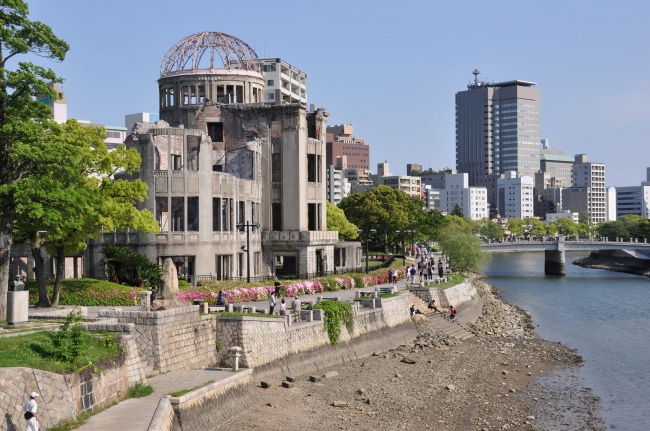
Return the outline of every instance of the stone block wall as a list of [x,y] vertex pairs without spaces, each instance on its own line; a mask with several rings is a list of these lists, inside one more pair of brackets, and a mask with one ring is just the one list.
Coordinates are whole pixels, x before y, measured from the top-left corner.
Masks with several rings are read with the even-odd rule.
[[181,428],[172,406],[168,398],[160,398],[157,408],[147,431],[181,431]]
[[116,320],[121,325],[134,324],[133,332],[140,357],[155,370],[163,372],[185,369],[195,369],[216,363],[215,340],[215,316],[201,315],[197,306],[171,308],[167,310],[152,312],[104,310],[99,312],[99,317]]
[[[243,349],[240,361],[241,366],[248,368],[256,368],[284,358],[308,352],[316,351],[322,347],[336,348],[331,344],[322,322],[315,322],[287,328],[284,319],[240,316],[220,316],[218,320],[217,335],[221,345],[219,353],[219,362],[225,366],[231,364],[226,351],[233,346],[239,346]],[[345,329],[342,330],[339,343],[347,343],[356,338],[388,328],[392,328],[406,323],[410,324],[409,305],[404,295],[380,300],[383,306],[369,311],[363,311],[356,315],[354,324],[350,335]]]
[[123,335],[120,341],[124,354],[122,363],[98,373],[83,372],[79,374],[60,374],[26,367],[0,368],[0,411],[5,418],[0,423],[0,431],[13,431],[24,427],[22,408],[29,398],[29,393],[34,391],[40,394],[38,413],[42,420],[41,426],[47,428],[56,425],[63,420],[73,418],[79,413],[101,407],[124,398],[129,386],[139,381],[146,383],[134,340],[128,335]]
[[185,430],[212,430],[226,420],[236,415],[252,405],[257,400],[253,385],[253,375],[252,370],[241,370],[228,378],[205,386],[182,396],[169,398],[181,428]]
[[451,305],[457,308],[468,302],[472,301],[478,297],[478,294],[474,286],[468,282],[464,282],[444,289],[430,288],[420,288],[410,289],[411,292],[428,304],[431,300],[435,300],[438,307],[447,308]]

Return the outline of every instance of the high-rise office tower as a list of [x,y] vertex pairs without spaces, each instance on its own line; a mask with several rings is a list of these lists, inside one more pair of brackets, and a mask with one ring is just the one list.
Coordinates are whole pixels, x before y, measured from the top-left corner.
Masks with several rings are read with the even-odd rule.
[[516,171],[519,175],[526,174],[531,176],[540,169],[540,90],[532,87],[537,83],[517,80],[495,83],[478,80],[479,70],[474,70],[475,79],[473,84],[469,84],[467,90],[456,93],[456,164],[459,172],[468,173],[470,186],[482,186],[484,178],[488,175],[508,171]]

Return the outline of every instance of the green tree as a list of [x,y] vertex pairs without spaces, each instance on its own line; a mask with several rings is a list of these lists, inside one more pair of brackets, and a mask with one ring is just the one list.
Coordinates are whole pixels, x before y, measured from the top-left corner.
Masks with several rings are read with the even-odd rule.
[[55,36],[50,27],[40,22],[28,20],[29,10],[27,4],[21,0],[5,0],[0,7],[0,320],[6,319],[6,296],[9,280],[10,251],[13,240],[16,205],[15,196],[24,186],[24,180],[32,175],[33,167],[39,164],[38,153],[49,149],[47,141],[42,139],[50,126],[51,111],[47,105],[38,101],[38,97],[60,98],[59,94],[46,84],[50,82],[62,82],[53,71],[29,62],[19,61],[14,69],[8,68],[8,61],[23,55],[35,54],[41,57],[61,62],[69,48],[65,42]]
[[327,201],[327,230],[332,231],[338,231],[339,235],[339,239],[344,241],[351,240],[358,238],[358,229],[356,225],[348,221],[343,210],[339,208],[335,205]]
[[516,218],[510,218],[508,221],[507,228],[509,231],[511,235],[520,236],[524,235],[525,231],[524,226],[525,225],[524,220]]
[[448,256],[451,266],[460,272],[465,272],[470,271],[478,273],[482,271],[483,266],[490,258],[489,254],[483,251],[480,240],[472,232],[472,227],[467,221],[461,222],[452,219],[448,224],[441,228],[438,242],[446,256]]
[[464,217],[463,211],[462,211],[461,207],[457,204],[456,204],[451,214],[452,215],[459,217]]
[[[103,228],[109,230],[123,230],[127,228],[148,233],[157,232],[158,227],[151,212],[137,209],[136,205],[147,197],[147,184],[139,180],[115,179],[115,175],[119,170],[129,174],[140,168],[140,157],[135,149],[127,150],[124,144],[110,153],[104,143],[105,131],[103,127],[84,127],[75,120],[70,120],[65,124],[53,128],[45,139],[51,142],[49,147],[61,151],[55,163],[43,161],[34,171],[39,173],[38,179],[33,176],[25,180],[26,186],[16,193],[16,231],[32,241],[32,253],[35,257],[37,279],[39,287],[39,302],[42,306],[57,305],[64,271],[65,256],[85,249],[88,238],[97,238]],[[50,301],[40,290],[46,288],[40,253],[42,242],[38,231],[46,231],[47,251],[55,257],[57,264],[53,295]]]
[[504,235],[503,229],[495,222],[487,218],[483,218],[476,223],[477,227],[477,233],[485,238],[494,240],[497,239],[503,239]]
[[393,189],[387,186],[381,185],[366,192],[350,194],[339,203],[349,221],[365,231],[376,228],[378,236],[384,239],[384,251],[388,253],[389,240],[397,237],[394,231],[411,226],[414,221],[412,210],[413,201],[410,196],[402,191]]
[[527,236],[532,235],[544,235],[546,232],[546,225],[541,221],[535,218],[531,217],[526,217],[523,221],[524,230]]
[[567,237],[575,237],[579,234],[578,225],[572,220],[568,218],[560,218],[553,222],[555,230],[557,230],[558,234],[563,235]]

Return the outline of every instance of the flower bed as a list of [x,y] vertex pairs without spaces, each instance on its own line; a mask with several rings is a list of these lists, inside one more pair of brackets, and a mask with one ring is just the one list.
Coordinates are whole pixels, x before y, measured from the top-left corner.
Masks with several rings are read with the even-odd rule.
[[[97,306],[133,306],[138,296],[138,292],[143,289],[126,286],[106,281],[91,279],[63,279],[60,294],[60,305]],[[33,305],[38,305],[38,289],[35,281],[27,281],[25,288],[30,291],[29,298],[29,303]],[[53,287],[53,282],[47,282],[48,294],[51,298]]]
[[[282,284],[283,296],[290,297],[315,294],[319,293],[358,288],[366,288],[377,285],[388,283],[388,269],[383,269],[364,274],[334,275],[311,280],[287,281]],[[183,289],[179,294],[179,299],[189,301],[200,299],[210,303],[215,303],[219,290],[223,290],[228,303],[251,302],[267,300],[269,296],[275,289],[273,285],[248,287],[239,286],[230,288],[226,287],[220,287],[218,283],[207,283],[202,286]],[[406,267],[399,267],[398,272],[398,279],[405,279]]]

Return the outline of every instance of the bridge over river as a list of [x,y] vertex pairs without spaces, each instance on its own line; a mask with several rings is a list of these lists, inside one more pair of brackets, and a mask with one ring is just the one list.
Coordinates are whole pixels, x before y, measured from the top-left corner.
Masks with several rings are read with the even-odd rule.
[[600,241],[586,240],[566,241],[564,236],[559,236],[558,240],[542,241],[536,241],[528,240],[498,243],[483,243],[483,250],[491,253],[506,252],[531,251],[545,251],[545,273],[551,275],[566,275],[565,255],[565,251],[582,250],[610,250],[650,248],[650,244],[645,240],[642,242],[623,242],[619,239],[618,241]]

